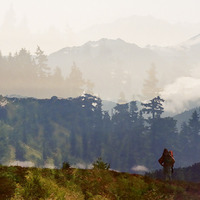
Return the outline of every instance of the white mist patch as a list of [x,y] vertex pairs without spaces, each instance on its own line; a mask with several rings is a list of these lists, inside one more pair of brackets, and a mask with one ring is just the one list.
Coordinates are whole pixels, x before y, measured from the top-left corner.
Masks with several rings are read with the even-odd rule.
[[11,162],[7,165],[11,166],[15,166],[28,167],[34,167],[35,165],[33,162],[29,161],[15,161]]
[[93,102],[92,105],[94,107],[96,107],[98,104],[95,102]]
[[142,165],[136,165],[138,166],[134,166],[130,169],[133,171],[142,173],[143,172],[147,172],[150,170],[148,168]]
[[74,168],[83,169],[92,169],[93,167],[93,165],[92,164],[82,163],[77,163],[71,166]]
[[44,166],[44,168],[55,169],[55,165],[48,163],[47,162]]
[[7,105],[8,103],[9,102],[5,99],[2,99],[0,102],[0,106],[3,107]]
[[163,104],[166,111],[175,113],[179,113],[192,108],[192,107],[196,107],[200,105],[200,95],[199,91],[200,85],[200,78],[188,77],[179,77],[174,83],[167,85],[161,93],[161,97],[165,100],[164,104]]

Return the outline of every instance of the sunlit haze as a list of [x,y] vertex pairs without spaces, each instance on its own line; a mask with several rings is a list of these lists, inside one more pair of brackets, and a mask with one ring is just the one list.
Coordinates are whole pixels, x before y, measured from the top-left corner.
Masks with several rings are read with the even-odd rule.
[[[82,37],[81,31],[85,30],[95,25],[111,23],[117,20],[134,16],[151,16],[157,19],[164,20],[169,23],[180,23],[185,26],[200,22],[200,12],[199,14],[200,1],[196,0],[136,0],[84,0],[28,0],[30,1],[24,0],[1,0],[0,13],[1,34],[3,30],[5,34],[1,35],[0,45],[2,53],[14,52],[20,48],[20,45],[32,51],[34,51],[35,46],[40,44],[46,53],[51,53],[63,47],[67,46],[80,45],[88,41],[87,39]],[[157,40],[150,40],[132,36],[133,37],[127,37],[120,33],[116,34],[112,38],[120,38],[139,45],[167,45],[166,38],[162,38],[162,35],[158,35]],[[179,37],[175,36],[175,38],[179,38],[179,42],[185,40],[193,34],[197,34],[197,30],[193,27],[194,30],[189,30],[185,33],[180,33]],[[169,45],[177,43],[169,33],[169,37],[167,40]],[[10,34],[8,27],[5,27],[4,23],[9,21],[10,23],[5,26],[15,26]],[[13,43],[11,38],[15,38],[22,41]],[[153,34],[153,32],[149,32],[145,34]],[[151,37],[151,35],[147,35],[146,38]],[[6,29],[7,28],[8,34],[5,33]],[[21,37],[17,36],[22,33]],[[108,37],[112,37],[112,35],[108,35]],[[19,34],[19,28],[21,32]]]

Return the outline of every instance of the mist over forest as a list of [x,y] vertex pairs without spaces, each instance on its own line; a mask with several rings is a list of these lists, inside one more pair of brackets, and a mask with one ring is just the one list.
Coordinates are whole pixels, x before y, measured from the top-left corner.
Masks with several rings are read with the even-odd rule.
[[22,49],[14,55],[11,54],[7,57],[1,56],[0,72],[1,82],[1,93],[5,95],[20,95],[25,97],[48,98],[54,96],[65,97],[73,97],[81,95],[84,91],[89,93],[92,88],[92,83],[89,82],[89,80],[84,80],[81,72],[75,64],[75,62],[71,67],[71,71],[68,77],[64,78],[59,68],[52,70],[47,64],[47,57],[38,45],[35,56],[32,56],[26,49]]
[[2,95],[17,95],[40,98],[49,98],[53,96],[57,96],[63,98],[72,97],[76,97],[84,93],[94,94],[105,100],[117,102],[123,100],[123,102],[128,102],[132,100],[136,100],[140,101],[149,100],[158,95],[165,99],[164,107],[166,111],[174,115],[198,106],[200,105],[198,87],[200,83],[198,72],[199,58],[196,56],[198,48],[198,37],[189,40],[193,42],[190,46],[179,46],[180,50],[172,47],[165,52],[165,48],[160,49],[142,48],[134,44],[128,43],[120,39],[115,40],[105,39],[87,43],[81,46],[64,48],[48,56],[38,45],[33,55],[26,48],[22,48],[13,54],[11,52],[7,57],[1,54],[0,71],[1,83],[0,90]]

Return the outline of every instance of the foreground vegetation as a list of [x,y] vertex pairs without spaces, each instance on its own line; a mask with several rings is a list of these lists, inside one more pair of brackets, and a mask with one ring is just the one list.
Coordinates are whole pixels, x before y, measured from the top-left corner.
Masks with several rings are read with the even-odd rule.
[[[196,183],[200,182],[200,163],[196,163],[192,165],[192,166],[180,168],[175,168],[173,172],[173,179],[176,180],[180,180],[190,182],[196,182]],[[160,170],[156,170],[150,173],[145,174],[155,179],[163,179],[163,171],[162,169]]]
[[100,168],[88,169],[73,169],[75,168],[60,169],[24,168],[17,166],[5,167],[7,166],[0,166],[0,199],[10,199],[14,200],[25,199],[53,199],[84,200],[86,199],[91,200],[114,200],[120,199],[124,200],[143,199],[153,200],[160,199],[158,200],[167,199],[179,199],[183,200],[192,199],[200,199],[200,184],[194,183],[189,183],[181,181],[166,182],[149,178],[148,176],[144,176],[99,169]]

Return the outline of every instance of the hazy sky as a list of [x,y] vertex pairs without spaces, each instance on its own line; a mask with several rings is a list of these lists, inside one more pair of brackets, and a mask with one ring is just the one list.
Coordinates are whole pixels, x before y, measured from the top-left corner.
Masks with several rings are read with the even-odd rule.
[[[48,53],[53,52],[66,46],[75,45],[81,45],[76,41],[80,36],[79,32],[95,24],[100,24],[109,23],[121,18],[129,17],[134,15],[139,16],[151,16],[171,22],[196,23],[200,23],[200,14],[199,10],[200,4],[200,0],[0,0],[0,31],[1,35],[0,44],[0,50],[6,55],[9,51],[14,52],[24,47],[32,51],[34,45],[35,49],[37,45],[41,45],[44,51]],[[12,31],[4,31],[3,35],[1,28],[4,23],[9,10],[13,10],[15,14],[15,26],[18,26],[18,32]],[[25,23],[32,34],[37,34],[37,37],[32,35],[24,38],[24,34],[28,29],[23,29],[20,33],[20,27],[24,27]],[[151,38],[149,38],[148,44],[157,45],[155,41],[151,42]],[[136,39],[130,42],[138,43]],[[87,42],[87,39],[81,41]],[[10,44],[6,43],[10,40]],[[138,42],[140,46],[141,41]]]
[[170,21],[193,22],[200,22],[200,11],[199,13],[200,1],[198,0],[0,0],[0,23],[2,23],[5,14],[9,9],[11,5],[12,5],[16,13],[16,17],[17,21],[21,20],[22,18],[26,17],[32,30],[40,30],[44,28],[48,27],[52,25],[63,29],[67,24],[75,31],[83,29],[93,24],[100,23],[105,23],[123,17],[127,17],[133,15],[150,15],[154,16],[158,18],[165,19]]

